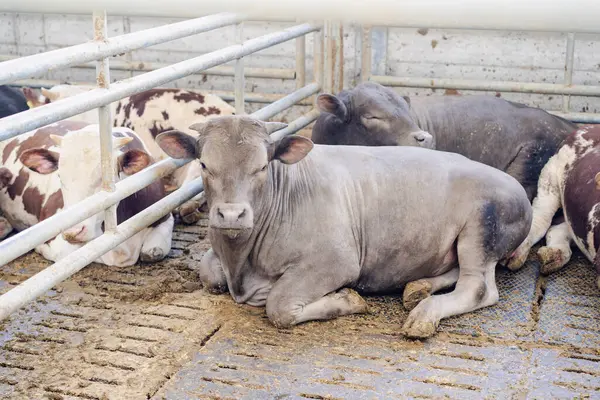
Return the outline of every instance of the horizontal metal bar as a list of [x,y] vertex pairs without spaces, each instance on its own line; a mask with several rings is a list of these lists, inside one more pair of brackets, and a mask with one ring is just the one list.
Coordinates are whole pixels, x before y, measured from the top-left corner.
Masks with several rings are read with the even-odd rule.
[[101,191],[89,197],[73,206],[63,210],[51,217],[5,240],[0,243],[0,267],[5,265],[39,245],[55,237],[64,230],[102,211],[143,188],[158,179],[168,174],[192,160],[186,159],[175,159],[167,158],[117,183],[114,192]]
[[[246,102],[255,103],[272,103],[286,96],[285,94],[277,94],[265,93],[249,92],[244,95]],[[9,85],[10,86],[23,86],[37,88],[43,87],[48,88],[57,85],[66,83],[65,82],[54,80],[37,80],[33,79],[31,80],[22,80]],[[217,96],[226,101],[234,101],[234,93],[230,91],[211,90],[207,92]],[[90,82],[70,82],[70,84],[89,87],[90,90],[96,87]],[[297,103],[297,105],[312,105],[312,101],[304,100]],[[193,88],[181,87],[181,89],[198,90],[197,88]]]
[[496,30],[520,30],[600,33],[598,18],[600,14],[600,3],[596,0],[496,0],[464,0],[458,1],[422,0],[381,0],[359,1],[337,0],[312,0],[296,1],[262,0],[258,3],[254,0],[203,0],[200,5],[196,0],[130,0],[126,1],[104,0],[54,0],[50,1],[30,0],[1,0],[0,11],[10,12],[57,13],[90,13],[95,9],[105,9],[110,15],[191,17],[225,11],[246,13],[251,18],[295,18],[303,20],[318,20],[329,19],[363,24],[414,27]]
[[66,279],[149,225],[169,213],[175,208],[192,198],[202,191],[203,187],[201,178],[197,178],[126,221],[118,226],[117,230],[112,233],[105,233],[74,252],[23,282],[0,297],[0,320],[4,319],[12,313]]
[[291,107],[299,101],[308,97],[318,92],[321,87],[319,83],[312,83],[271,104],[251,114],[251,116],[260,120],[266,120]]
[[0,122],[0,142],[31,130],[81,113],[118,100],[135,93],[141,92],[194,73],[258,51],[295,38],[320,29],[320,25],[307,23],[288,28],[284,30],[251,39],[242,44],[234,45],[160,69],[150,72],[112,84],[110,89],[97,89],[61,100],[4,118]]
[[[172,64],[167,63],[138,61],[110,60],[110,70],[135,71],[141,71],[145,72],[167,67]],[[248,68],[244,69],[245,76],[255,78],[280,79],[291,80],[295,79],[295,69],[273,68]],[[228,76],[234,76],[234,68],[227,66],[219,66],[202,71],[201,75]],[[73,68],[95,68],[95,62],[72,65]],[[17,59],[20,57],[9,55],[0,55],[0,61],[5,61]]]
[[170,41],[233,24],[244,20],[246,16],[230,13],[223,13],[163,26],[114,37],[102,42],[93,41],[78,45],[19,58],[15,60],[7,61],[0,63],[0,85],[12,82],[16,80],[35,76],[46,73],[52,69],[71,66],[79,63],[91,61]]
[[309,112],[305,114],[288,124],[286,128],[273,132],[271,136],[274,140],[278,140],[288,135],[293,134],[307,126],[318,118],[321,112],[317,109],[314,109]]
[[600,113],[583,113],[573,112],[551,111],[547,111],[550,113],[558,116],[565,119],[578,123],[585,123],[600,124]]
[[451,89],[485,91],[511,92],[528,93],[551,94],[565,94],[579,96],[600,96],[600,86],[576,85],[537,83],[514,82],[506,81],[490,81],[476,80],[454,79],[441,79],[423,78],[403,77],[372,75],[369,80],[388,86],[428,88],[435,89]]

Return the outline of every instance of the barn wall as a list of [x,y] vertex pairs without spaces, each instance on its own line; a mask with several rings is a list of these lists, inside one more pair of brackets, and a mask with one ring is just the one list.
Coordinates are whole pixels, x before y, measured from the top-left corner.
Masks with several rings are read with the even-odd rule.
[[[561,83],[564,78],[566,34],[539,33],[388,28],[373,28],[373,74],[419,77],[453,78],[532,82]],[[92,38],[91,16],[36,14],[0,14],[0,55],[28,55],[84,42]],[[126,54],[116,59],[150,62],[172,63],[213,51],[234,43],[234,27],[225,27],[217,30]],[[600,85],[600,35],[581,35],[576,36],[573,84]],[[358,82],[361,68],[361,38],[359,26],[345,25],[344,30],[344,87],[351,87]],[[295,43],[290,41],[245,58],[245,66],[250,67],[275,68],[295,68]],[[109,36],[132,32],[178,21],[170,18],[108,17]],[[168,86],[233,91],[233,77],[197,75],[174,82]],[[287,94],[295,89],[295,82],[291,80],[246,78],[246,92]],[[561,96],[501,93],[502,97],[551,110],[559,110],[562,105]],[[44,79],[79,82],[95,82],[94,69],[72,68],[59,71],[50,71],[39,78]],[[250,38],[280,30],[294,24],[271,22],[247,22],[244,28],[245,37]],[[600,98],[573,97],[571,110],[578,112],[600,112]],[[397,88],[400,93],[411,95],[443,95],[445,90],[414,89]],[[307,82],[312,79],[313,38],[311,34],[307,38]],[[308,107],[297,107],[276,117],[280,120],[290,120],[307,111]],[[116,81],[139,73],[113,70],[111,78]],[[265,104],[248,104],[248,112],[260,108]]]

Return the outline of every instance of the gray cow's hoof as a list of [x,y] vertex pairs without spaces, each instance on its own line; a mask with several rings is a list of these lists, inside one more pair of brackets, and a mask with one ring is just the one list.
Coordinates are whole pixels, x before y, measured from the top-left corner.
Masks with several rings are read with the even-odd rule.
[[415,339],[425,339],[429,338],[434,335],[436,331],[436,327],[434,323],[429,321],[415,321],[408,326],[404,325],[402,329],[402,333],[408,338]]
[[422,279],[416,281],[410,282],[406,285],[403,294],[403,304],[406,310],[410,311],[416,307],[420,302],[431,295],[432,287],[431,283],[426,280]]
[[539,248],[537,254],[540,260],[541,264],[540,272],[544,275],[548,275],[557,271],[561,269],[566,263],[568,261],[563,253],[560,249],[549,247],[544,246]]
[[166,256],[166,255],[161,248],[156,247],[140,253],[140,260],[143,262],[150,263],[157,262],[163,260]]
[[336,300],[341,300],[342,302],[340,309],[340,315],[361,314],[368,313],[368,305],[366,301],[355,290],[348,288],[344,288],[334,293],[333,296]]

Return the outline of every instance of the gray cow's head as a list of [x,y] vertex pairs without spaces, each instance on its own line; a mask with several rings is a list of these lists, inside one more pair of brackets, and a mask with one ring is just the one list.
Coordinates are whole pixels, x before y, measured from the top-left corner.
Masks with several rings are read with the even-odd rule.
[[434,141],[432,135],[420,129],[414,121],[410,114],[410,101],[408,97],[402,97],[392,90],[376,83],[368,82],[359,85],[350,90],[344,90],[337,96],[329,94],[322,94],[318,96],[317,103],[321,113],[313,128],[312,139],[316,144],[341,145],[390,146],[413,146],[429,148],[434,148]]
[[194,124],[189,128],[198,131],[197,139],[179,131],[170,131],[162,133],[155,138],[158,144],[171,158],[197,158],[200,162],[204,190],[209,210],[209,223],[211,228],[217,229],[231,239],[243,239],[248,237],[254,226],[254,212],[260,205],[265,196],[265,188],[268,178],[268,166],[271,161],[278,160],[285,164],[293,164],[303,159],[313,147],[313,143],[308,139],[300,136],[289,136],[275,142],[269,137],[270,133],[288,125],[275,122],[264,122],[245,116],[223,116],[201,123]]

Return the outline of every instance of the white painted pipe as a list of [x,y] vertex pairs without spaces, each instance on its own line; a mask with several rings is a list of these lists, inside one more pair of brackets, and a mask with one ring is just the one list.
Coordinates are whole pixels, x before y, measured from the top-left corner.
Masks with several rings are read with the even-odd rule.
[[40,244],[52,239],[66,229],[100,212],[138,191],[158,179],[168,174],[191,161],[190,159],[175,159],[167,158],[117,183],[114,192],[101,191],[41,222],[5,240],[0,243],[0,266],[4,266],[9,262],[26,253]]
[[600,96],[600,86],[582,85],[574,85],[539,83],[514,82],[506,81],[493,81],[439,78],[426,78],[404,77],[373,75],[370,80],[387,86],[406,87],[413,87],[437,89],[451,89],[485,91],[512,92],[529,93],[586,96]]
[[290,123],[289,123],[287,127],[279,130],[272,133],[271,136],[274,140],[278,140],[284,137],[292,134],[298,131],[307,126],[318,118],[321,112],[317,109],[313,109]]
[[320,25],[307,23],[255,38],[247,41],[242,45],[234,45],[150,72],[112,84],[110,89],[96,89],[42,106],[3,118],[0,122],[0,142],[23,133],[121,99],[128,96],[169,82],[192,74],[281,43],[320,29]]
[[320,85],[315,82],[293,92],[289,95],[251,114],[255,118],[262,120],[267,120],[272,117],[294,105],[299,101],[320,91]]
[[[245,77],[292,80],[296,78],[296,74],[294,69],[286,68],[256,68],[251,67],[243,69]],[[139,61],[134,60],[128,61],[115,59],[110,61],[110,66],[111,70],[134,71],[141,71],[146,72],[170,66],[171,63]],[[234,76],[234,67],[226,66],[219,66],[208,69],[201,72],[202,75],[225,76]],[[72,68],[96,68],[96,63],[80,63],[72,66]],[[20,58],[17,56],[4,54],[0,56],[0,62],[14,60]]]
[[98,258],[151,224],[169,213],[175,208],[192,198],[202,191],[203,187],[201,178],[197,178],[131,218],[119,225],[114,232],[108,232],[93,240],[74,252],[23,282],[0,297],[0,320],[4,319],[15,311],[74,274]]
[[[24,57],[0,63],[0,85],[9,83],[17,80],[45,74],[49,70],[76,65],[83,62],[87,62],[120,54],[204,32],[239,22],[246,18],[242,15],[224,13],[149,29],[115,37],[103,42],[93,41],[86,43]],[[5,5],[4,0],[0,2],[0,9]]]
[[178,17],[187,18],[227,11],[246,14],[252,19],[288,19],[315,20],[331,19],[347,22],[356,22],[364,24],[412,27],[469,29],[518,30],[600,33],[598,18],[600,14],[600,2],[596,0],[468,0],[455,1],[423,0],[311,0],[297,1],[265,0],[258,1],[252,0],[205,0],[200,3],[194,0],[86,0],[1,0],[0,12],[62,13],[91,14],[94,9],[104,9],[111,15]]

